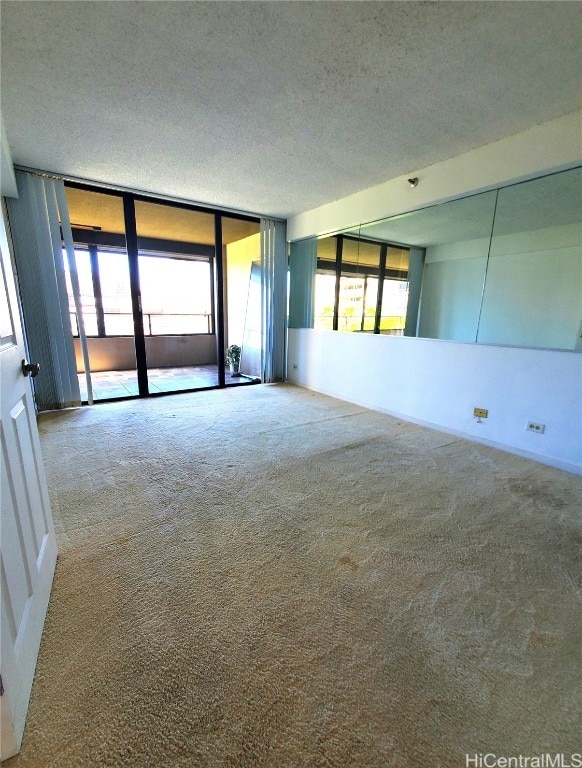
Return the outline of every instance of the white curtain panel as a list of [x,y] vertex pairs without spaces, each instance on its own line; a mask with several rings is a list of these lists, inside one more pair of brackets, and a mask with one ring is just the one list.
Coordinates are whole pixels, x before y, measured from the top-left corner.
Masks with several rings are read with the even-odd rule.
[[[19,197],[7,200],[22,307],[29,360],[40,363],[40,373],[34,381],[35,398],[38,410],[48,410],[80,405],[80,394],[66,286],[59,212],[63,222],[63,232],[67,230],[68,218],[63,182],[18,170],[16,176]],[[72,234],[69,241],[72,248]]]
[[261,259],[262,371],[262,380],[266,383],[285,380],[285,346],[287,265],[286,222],[265,219],[261,219],[260,231]]

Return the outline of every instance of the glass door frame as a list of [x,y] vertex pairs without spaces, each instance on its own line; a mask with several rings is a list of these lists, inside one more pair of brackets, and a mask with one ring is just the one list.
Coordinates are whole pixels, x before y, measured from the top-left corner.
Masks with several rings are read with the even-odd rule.
[[[225,311],[224,292],[225,278],[223,256],[222,217],[260,223],[260,217],[226,210],[201,206],[140,193],[121,190],[69,180],[65,180],[66,187],[118,197],[123,204],[125,232],[121,237],[125,239],[129,270],[134,333],[134,341],[139,394],[112,398],[96,402],[110,402],[147,397],[154,397],[185,392],[194,392],[203,390],[224,388],[233,384],[226,384],[225,347]],[[216,343],[218,381],[218,385],[167,392],[150,392],[148,384],[148,372],[139,271],[139,246],[137,230],[135,206],[135,202],[144,202],[214,215],[214,255],[210,257],[212,281],[211,289]],[[99,233],[94,233],[94,240],[99,240]],[[245,382],[245,386],[253,382]]]

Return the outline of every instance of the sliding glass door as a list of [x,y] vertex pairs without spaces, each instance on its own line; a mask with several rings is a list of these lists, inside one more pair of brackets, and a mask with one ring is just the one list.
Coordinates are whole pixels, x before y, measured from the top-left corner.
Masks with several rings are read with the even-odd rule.
[[215,254],[215,215],[173,206],[136,200],[135,209],[141,306],[149,393],[172,392],[219,386],[219,366],[216,335],[214,262]]
[[[234,350],[233,355],[235,361],[231,366],[230,359],[225,374],[225,386],[232,386],[256,381],[260,377],[261,367],[261,295],[260,252],[260,222],[221,216],[221,228],[225,295],[224,308],[225,349]],[[237,354],[240,358],[237,366],[236,362]]]
[[[126,246],[123,198],[120,196],[67,187],[66,192],[75,248],[75,257],[80,287],[82,312],[88,348],[94,400],[104,400],[138,395],[138,382],[129,266]],[[67,261],[64,259],[71,320],[82,400],[87,400],[87,385],[79,337],[79,319],[76,314]]]
[[[142,396],[256,382],[258,367],[250,363],[260,359],[260,332],[258,341],[254,330],[257,312],[260,322],[260,298],[253,293],[253,266],[260,257],[260,225],[257,219],[195,209],[190,206],[141,198],[127,193],[99,192],[81,185],[68,184],[66,190],[72,226],[85,332],[88,344],[91,380],[95,400]],[[68,273],[67,284],[82,400],[88,397],[79,339],[80,329]],[[224,369],[227,347],[242,347],[240,370]]]

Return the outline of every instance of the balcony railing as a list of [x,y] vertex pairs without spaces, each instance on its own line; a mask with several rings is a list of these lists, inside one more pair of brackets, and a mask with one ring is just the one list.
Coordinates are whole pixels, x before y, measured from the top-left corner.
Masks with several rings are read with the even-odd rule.
[[[213,318],[211,313],[143,313],[145,336],[186,335],[213,334]],[[87,337],[134,336],[133,313],[113,312],[103,312],[104,332],[100,333],[98,329],[97,314],[93,312],[83,312]],[[79,336],[77,313],[70,310],[71,326],[75,337]]]

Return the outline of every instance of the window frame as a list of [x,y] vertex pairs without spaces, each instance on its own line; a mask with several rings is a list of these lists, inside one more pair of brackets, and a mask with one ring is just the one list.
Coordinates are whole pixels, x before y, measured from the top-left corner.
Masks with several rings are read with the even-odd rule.
[[[126,338],[134,335],[134,331],[125,334],[115,333],[107,333],[105,319],[108,313],[104,310],[101,277],[99,262],[99,253],[114,254],[127,257],[127,253],[124,248],[108,244],[104,245],[96,243],[97,237],[92,237],[92,242],[80,243],[74,239],[75,259],[78,250],[89,253],[93,292],[93,302],[95,310],[97,330],[96,334],[86,333],[87,338]],[[214,278],[213,257],[205,255],[193,254],[191,248],[188,254],[185,249],[179,249],[182,252],[153,250],[140,247],[138,256],[166,258],[184,261],[198,261],[208,264],[209,270],[209,295],[210,301],[209,328],[206,332],[163,333],[165,334],[151,333],[151,318],[145,324],[145,315],[152,315],[144,311],[144,337],[151,338],[162,336],[211,336],[216,334],[216,323],[214,301]],[[75,307],[71,305],[71,296],[69,296],[69,313],[71,317],[71,322],[73,338],[79,338],[78,322]],[[120,314],[127,314],[132,318],[133,312]],[[186,313],[177,313],[181,315]]]
[[[341,278],[364,278],[364,297],[360,332],[371,332],[364,329],[365,321],[365,301],[367,282],[368,278],[373,278],[378,280],[374,326],[372,333],[381,335],[382,306],[385,280],[408,282],[409,269],[404,270],[387,267],[388,249],[393,248],[410,252],[410,247],[399,244],[342,234],[329,236],[336,241],[336,257],[334,261],[317,258],[315,276],[335,274],[335,293],[332,330],[339,331],[339,310],[341,287]],[[378,267],[366,265],[354,265],[353,262],[344,261],[344,240],[376,246],[380,249]]]

